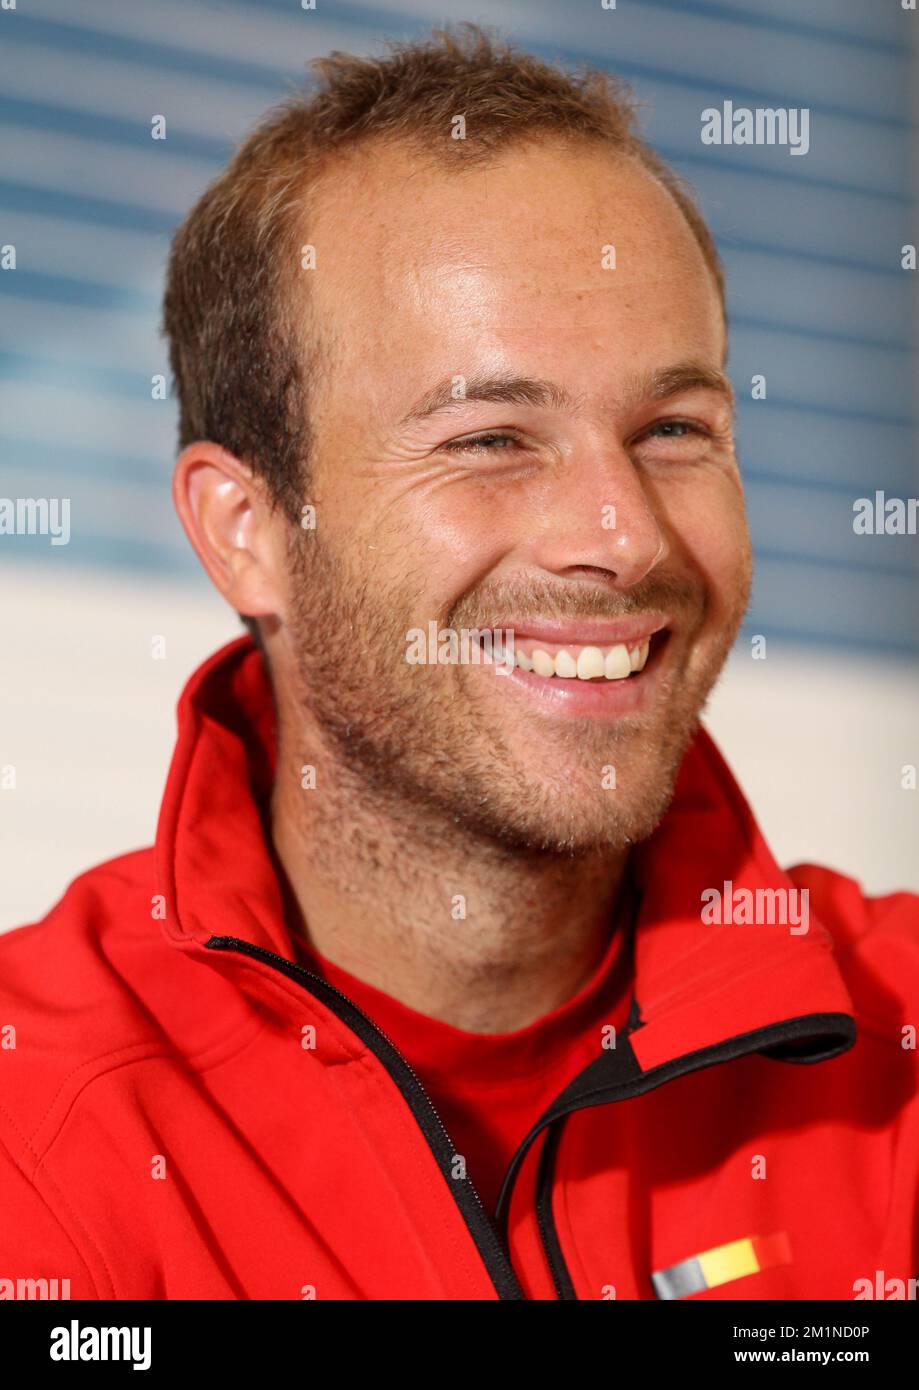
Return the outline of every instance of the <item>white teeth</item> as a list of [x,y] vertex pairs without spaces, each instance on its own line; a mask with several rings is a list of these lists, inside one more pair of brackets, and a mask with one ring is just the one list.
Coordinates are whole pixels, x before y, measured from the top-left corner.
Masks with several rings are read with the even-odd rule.
[[593,646],[589,646],[582,649],[577,659],[576,670],[578,679],[585,680],[604,676],[604,660],[603,655],[599,648]]
[[621,643],[604,650],[595,646],[582,647],[576,659],[567,649],[560,649],[554,657],[543,649],[535,648],[530,656],[517,647],[515,653],[517,667],[545,678],[553,676],[564,679],[594,680],[601,678],[618,681],[644,669],[649,655],[650,639],[630,647]]
[[622,644],[617,644],[607,654],[604,665],[604,674],[608,680],[616,680],[626,678],[632,671],[628,648]]

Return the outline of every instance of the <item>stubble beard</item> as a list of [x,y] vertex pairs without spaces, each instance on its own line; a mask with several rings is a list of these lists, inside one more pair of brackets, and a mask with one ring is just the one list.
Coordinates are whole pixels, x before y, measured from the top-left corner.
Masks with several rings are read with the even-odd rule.
[[[723,666],[742,620],[749,592],[749,570],[739,580],[723,625],[688,669],[661,671],[661,694],[652,711],[623,718],[612,725],[533,714],[534,744],[555,756],[542,757],[538,776],[495,725],[494,696],[483,704],[484,675],[465,666],[413,665],[405,661],[408,629],[422,625],[419,596],[409,588],[354,573],[347,556],[333,555],[317,535],[293,529],[289,550],[291,585],[290,642],[297,680],[296,702],[318,730],[342,788],[360,799],[362,810],[380,813],[406,829],[423,824],[427,838],[464,836],[506,854],[567,857],[624,850],[650,836],[667,810],[684,755],[695,734],[706,699]],[[704,619],[704,596],[691,582],[663,577],[641,584],[624,599],[598,593],[573,600],[549,588],[511,609],[519,619],[527,613],[563,617],[618,616],[663,608]],[[489,626],[478,594],[434,618],[446,628]],[[616,768],[614,789],[604,783],[609,767]]]

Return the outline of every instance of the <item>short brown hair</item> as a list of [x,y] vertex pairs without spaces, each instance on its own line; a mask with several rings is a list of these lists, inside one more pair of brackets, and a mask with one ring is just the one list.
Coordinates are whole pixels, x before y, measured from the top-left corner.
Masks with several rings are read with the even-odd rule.
[[[444,162],[486,162],[504,148],[546,133],[601,143],[640,162],[674,197],[698,242],[724,303],[724,277],[716,246],[687,185],[640,137],[634,127],[638,104],[629,87],[618,78],[586,65],[570,73],[492,37],[476,24],[435,29],[427,42],[389,45],[385,56],[366,58],[336,51],[309,64],[317,80],[315,90],[296,95],[269,112],[190,212],[174,237],[167,272],[163,322],[180,409],[179,445],[209,438],[243,460],[266,480],[272,500],[297,522],[311,448],[307,393],[323,366],[316,325],[306,351],[294,333],[290,303],[294,299],[309,191],[337,152],[374,139],[405,140],[425,156]],[[465,117],[466,139],[449,138],[457,114]]]

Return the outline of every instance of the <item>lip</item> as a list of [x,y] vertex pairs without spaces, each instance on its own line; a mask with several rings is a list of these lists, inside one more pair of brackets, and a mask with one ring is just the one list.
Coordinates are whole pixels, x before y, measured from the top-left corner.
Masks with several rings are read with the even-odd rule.
[[[550,678],[544,678],[520,668],[494,664],[478,668],[504,683],[508,692],[527,701],[531,708],[537,708],[549,714],[562,717],[596,717],[614,720],[639,712],[653,699],[660,680],[660,672],[669,642],[669,634],[656,650],[653,644],[646,668],[623,679],[610,681]],[[550,640],[542,629],[543,640]],[[647,624],[641,631],[648,633]],[[570,635],[567,640],[575,642]]]
[[671,617],[656,613],[612,620],[582,620],[575,622],[544,620],[503,621],[490,625],[494,630],[500,629],[512,631],[515,637],[547,642],[563,646],[567,644],[607,646],[619,644],[633,645],[649,638],[655,633],[671,625]]

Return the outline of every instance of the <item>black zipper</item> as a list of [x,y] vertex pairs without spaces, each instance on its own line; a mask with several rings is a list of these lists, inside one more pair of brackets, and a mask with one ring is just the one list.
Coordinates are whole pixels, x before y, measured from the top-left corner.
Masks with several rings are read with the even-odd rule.
[[803,1015],[744,1033],[642,1071],[629,1036],[642,1026],[637,1002],[633,998],[629,1023],[613,1048],[583,1069],[537,1121],[511,1159],[495,1210],[499,1232],[506,1233],[512,1188],[524,1155],[543,1129],[549,1129],[539,1161],[536,1192],[536,1214],[542,1245],[558,1296],[563,1300],[576,1300],[578,1296],[564,1258],[553,1215],[552,1198],[557,1154],[565,1118],[578,1110],[640,1096],[680,1076],[755,1053],[788,1063],[805,1064],[830,1060],[849,1050],[856,1041],[855,1021],[849,1014],[833,1013]]
[[416,1118],[470,1232],[500,1300],[525,1300],[526,1296],[514,1272],[506,1246],[469,1177],[459,1179],[454,1176],[455,1159],[460,1158],[440,1116],[411,1065],[387,1035],[349,998],[323,978],[278,954],[238,938],[213,936],[205,943],[208,949],[234,951],[265,962],[300,984],[323,1002],[369,1046],[394,1079]]
[[855,1022],[850,1015],[831,1013],[800,1016],[739,1035],[642,1071],[629,1036],[643,1026],[637,1001],[633,997],[628,1023],[618,1038],[616,1047],[602,1054],[580,1072],[547,1109],[516,1149],[506,1172],[492,1221],[470,1178],[455,1179],[453,1171],[458,1152],[440,1116],[411,1065],[388,1036],[352,1000],[320,976],[278,954],[239,938],[212,936],[205,944],[208,949],[233,951],[264,961],[320,999],[367,1044],[392,1076],[414,1114],[463,1217],[501,1301],[527,1300],[511,1264],[507,1240],[507,1224],[512,1190],[519,1168],[531,1144],[546,1127],[550,1130],[540,1156],[537,1184],[536,1217],[544,1252],[560,1300],[578,1299],[562,1252],[552,1212],[552,1185],[563,1120],[574,1111],[641,1095],[680,1076],[755,1052],[786,1062],[805,1063],[827,1060],[847,1051],[856,1041]]
[[561,1248],[552,1211],[552,1197],[556,1157],[564,1120],[560,1119],[550,1125],[539,1161],[536,1188],[536,1217],[543,1248],[558,1298],[563,1301],[576,1300],[577,1296]]

